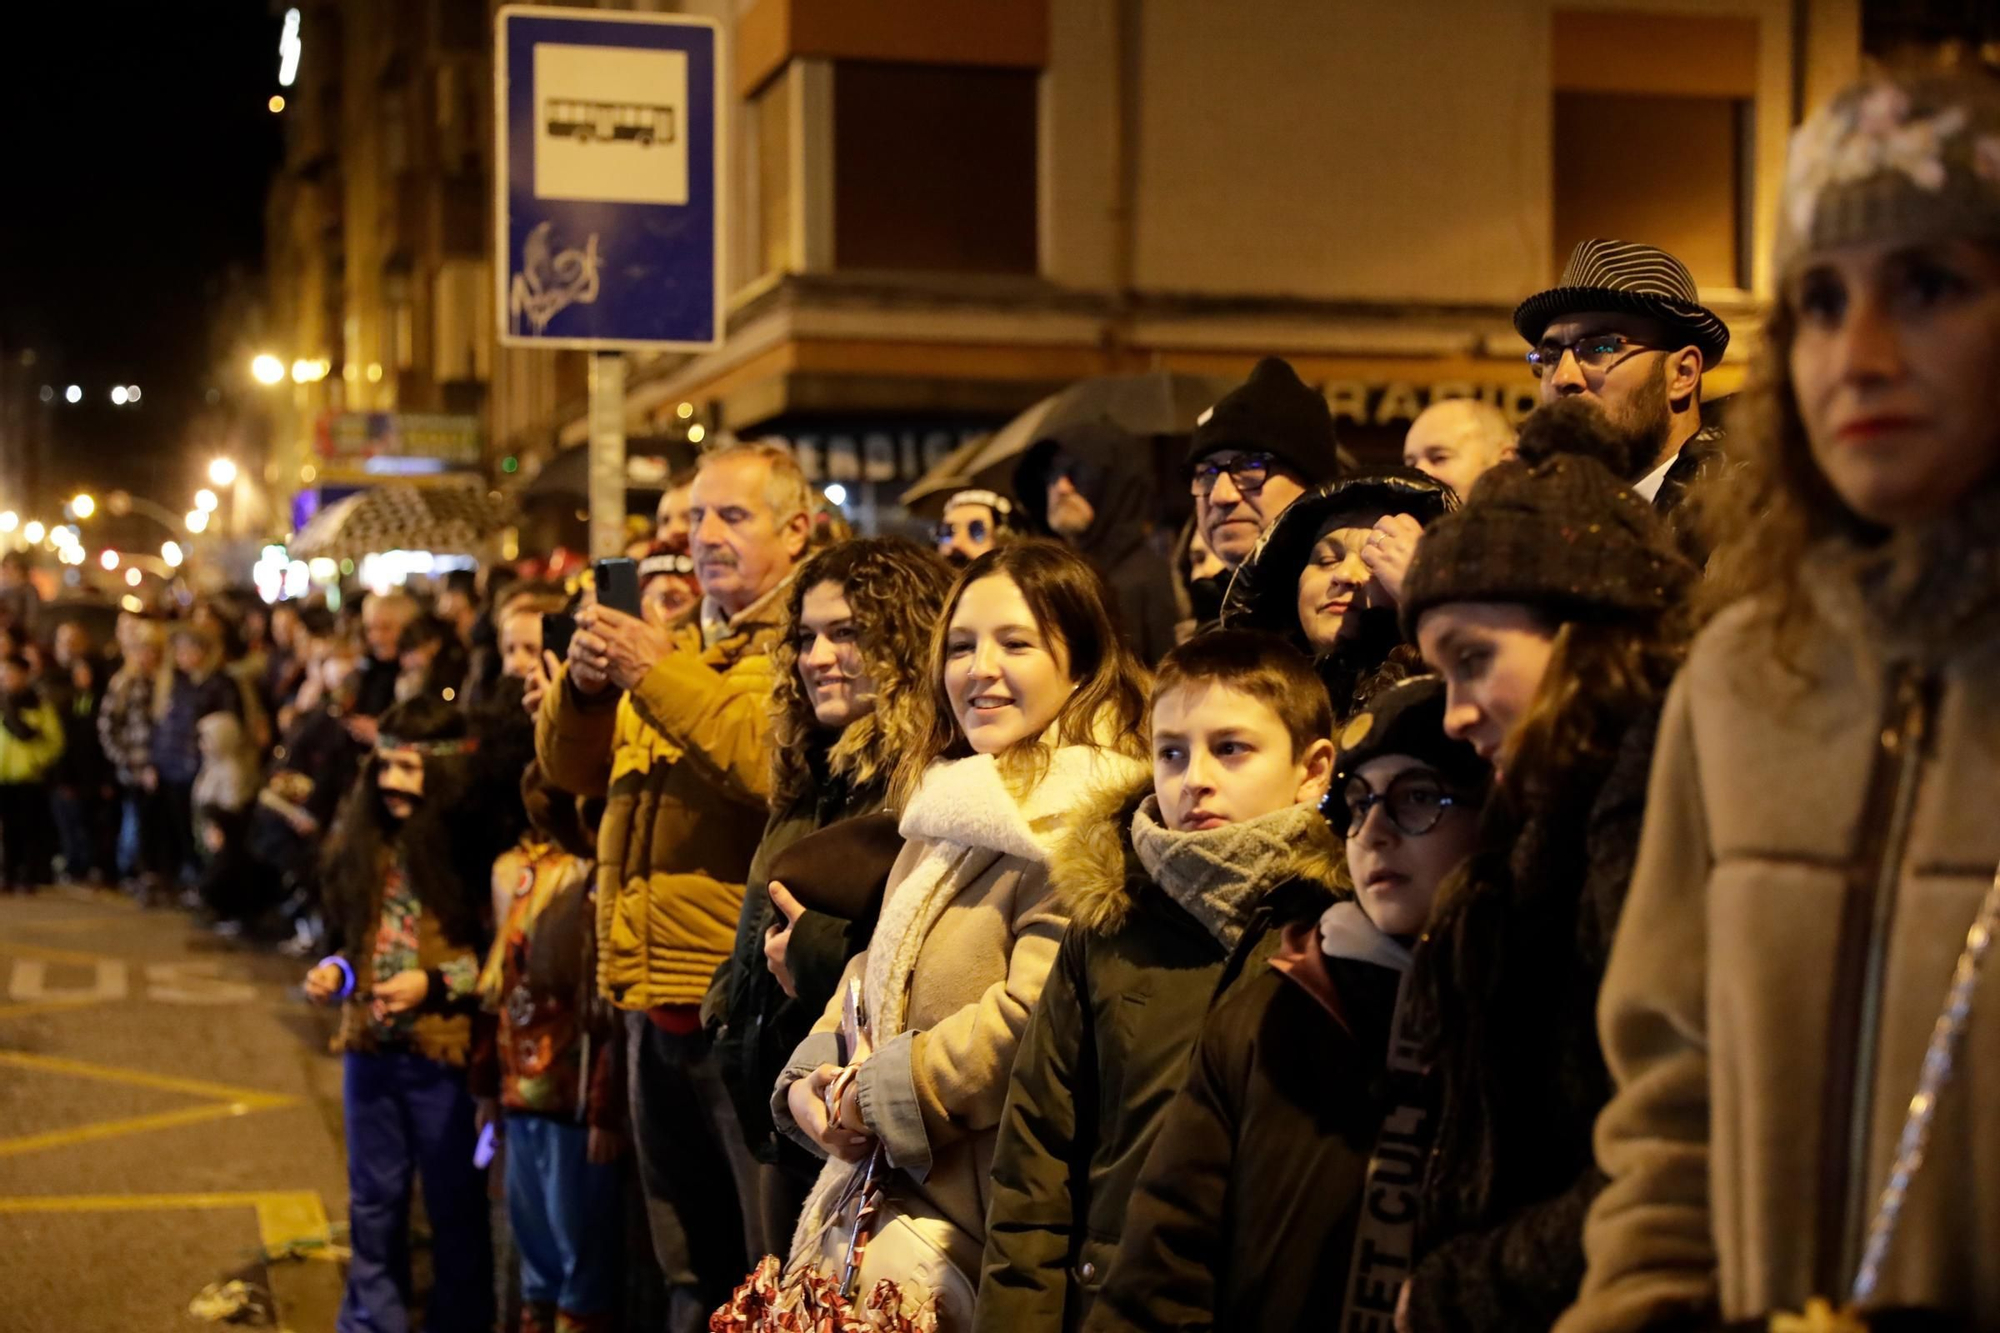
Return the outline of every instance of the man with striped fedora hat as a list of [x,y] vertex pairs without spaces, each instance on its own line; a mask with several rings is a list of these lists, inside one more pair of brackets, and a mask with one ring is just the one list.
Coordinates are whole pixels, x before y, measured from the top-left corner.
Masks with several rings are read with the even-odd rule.
[[1653,246],[1608,239],[1590,239],[1576,246],[1557,286],[1528,298],[1514,311],[1514,325],[1531,346],[1528,355],[1544,404],[1579,396],[1601,409],[1619,446],[1619,456],[1602,460],[1663,513],[1674,509],[1704,465],[1721,454],[1721,429],[1702,422],[1701,376],[1721,359],[1730,337],[1726,324],[1700,302],[1692,275],[1677,258]]

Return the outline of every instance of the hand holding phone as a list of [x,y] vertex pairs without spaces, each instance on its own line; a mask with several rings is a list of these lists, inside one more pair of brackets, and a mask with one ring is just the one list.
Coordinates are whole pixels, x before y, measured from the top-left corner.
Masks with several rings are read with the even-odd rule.
[[627,557],[613,557],[597,560],[594,565],[593,581],[597,603],[636,618],[641,615],[641,601],[637,562]]

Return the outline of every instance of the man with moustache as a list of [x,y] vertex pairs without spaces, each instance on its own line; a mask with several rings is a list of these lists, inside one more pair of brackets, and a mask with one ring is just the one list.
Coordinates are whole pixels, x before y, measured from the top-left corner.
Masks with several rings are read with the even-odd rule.
[[1692,275],[1678,259],[1654,246],[1594,238],[1577,245],[1556,287],[1527,298],[1514,312],[1514,325],[1532,349],[1527,353],[1543,404],[1580,396],[1600,409],[1621,444],[1620,457],[1603,460],[1637,493],[1667,515],[1680,504],[1699,475],[1722,455],[1722,428],[1702,421],[1701,375],[1720,362],[1730,337],[1726,323],[1700,303]]
[[608,798],[598,835],[598,992],[627,1015],[628,1071],[634,1138],[656,1258],[671,1293],[668,1327],[676,1333],[705,1327],[707,1313],[723,1303],[753,1261],[740,1202],[754,1190],[753,1166],[698,1014],[711,977],[730,955],[746,876],[768,816],[771,652],[783,618],[783,590],[805,550],[810,526],[810,490],[794,459],[781,444],[735,443],[702,456],[690,493],[690,550],[702,595],[698,618],[672,629],[598,605],[580,611],[567,662],[543,696],[537,726],[537,756],[552,783],[579,796]]

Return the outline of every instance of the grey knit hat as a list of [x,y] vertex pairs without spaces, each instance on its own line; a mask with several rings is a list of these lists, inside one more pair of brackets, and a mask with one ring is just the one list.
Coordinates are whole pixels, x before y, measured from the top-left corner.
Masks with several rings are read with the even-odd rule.
[[2000,236],[2000,78],[1970,66],[1958,71],[1884,76],[1851,85],[1794,132],[1789,153],[1775,256],[1777,273],[1786,274],[1812,251],[1854,244],[1899,241],[1914,243],[1969,236]]

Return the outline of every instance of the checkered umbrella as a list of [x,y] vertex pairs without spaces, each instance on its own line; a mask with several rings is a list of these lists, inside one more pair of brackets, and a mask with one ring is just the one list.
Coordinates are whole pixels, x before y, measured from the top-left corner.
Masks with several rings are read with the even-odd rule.
[[507,511],[483,491],[471,487],[381,485],[340,500],[315,515],[289,546],[295,558],[357,559],[365,555],[399,549],[474,555],[508,523]]

